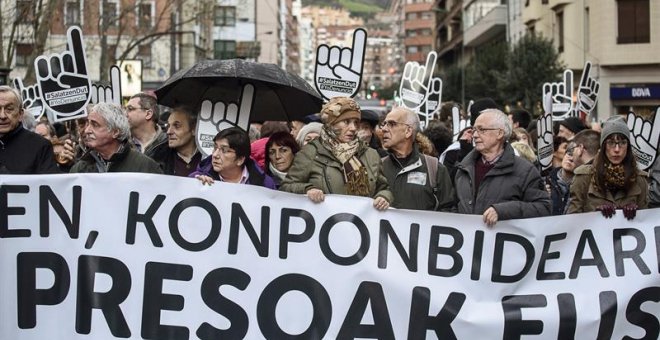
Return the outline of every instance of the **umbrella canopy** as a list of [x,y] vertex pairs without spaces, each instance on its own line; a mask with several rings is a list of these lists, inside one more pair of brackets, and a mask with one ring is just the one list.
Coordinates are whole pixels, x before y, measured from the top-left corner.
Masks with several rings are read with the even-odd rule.
[[155,91],[159,104],[171,107],[179,105],[187,105],[198,111],[203,100],[209,99],[213,102],[221,101],[225,103],[237,103],[244,85],[251,84],[255,86],[254,101],[250,116],[250,121],[264,121],[269,120],[282,121],[301,120],[306,116],[320,111],[322,99],[312,86],[298,76],[284,70],[274,64],[257,63],[238,59],[228,60],[208,60],[200,62],[189,68],[181,70],[170,77],[160,88]]

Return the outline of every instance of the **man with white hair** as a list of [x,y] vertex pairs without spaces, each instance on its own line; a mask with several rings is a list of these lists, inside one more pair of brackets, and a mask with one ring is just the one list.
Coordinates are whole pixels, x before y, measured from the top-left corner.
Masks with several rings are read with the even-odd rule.
[[551,201],[548,193],[545,189],[540,173],[530,162],[515,155],[512,147],[507,142],[512,134],[512,125],[506,114],[496,109],[488,109],[481,112],[473,127],[473,139],[476,147],[459,163],[455,179],[456,193],[458,201],[458,212],[465,214],[482,214],[485,225],[492,226],[498,221],[503,220],[547,216],[551,215]]
[[93,106],[88,116],[88,122],[84,132],[84,142],[89,151],[71,169],[70,173],[90,173],[121,172],[162,173],[161,169],[155,161],[132,148],[129,142],[130,134],[130,129],[128,121],[122,110],[118,105],[106,103],[100,103]]
[[37,134],[26,129],[21,122],[22,118],[26,116],[20,93],[16,89],[2,85],[0,89],[0,174],[44,174],[60,172],[56,164],[51,143]]
[[396,107],[389,112],[381,125],[383,133],[383,146],[388,152],[388,156],[383,158],[383,170],[394,197],[393,207],[398,208],[421,210],[438,210],[449,211],[453,208],[454,200],[453,186],[448,171],[444,165],[440,164],[436,157],[424,155],[420,152],[415,141],[420,128],[420,123],[418,114],[404,107]]

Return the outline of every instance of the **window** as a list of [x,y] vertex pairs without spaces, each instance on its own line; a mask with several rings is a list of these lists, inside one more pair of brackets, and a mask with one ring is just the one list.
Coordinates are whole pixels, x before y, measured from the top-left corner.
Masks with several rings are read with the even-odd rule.
[[34,48],[33,44],[27,44],[17,43],[15,52],[16,58],[15,57],[16,66],[31,66],[31,62],[30,57],[32,53]]
[[617,9],[618,29],[617,44],[643,43],[650,43],[650,17],[649,0],[617,0]]
[[214,40],[214,59],[231,59],[236,57],[236,42],[227,40]]
[[81,17],[80,12],[81,4],[79,0],[67,0],[65,7],[65,25],[81,25]]
[[16,0],[16,18],[19,23],[28,23],[33,21],[35,17],[35,9],[34,2],[29,0]]
[[137,59],[141,59],[142,60],[142,64],[144,68],[152,68],[152,55],[151,46],[149,45],[140,45],[138,48],[138,52],[136,56]]
[[214,12],[214,26],[235,26],[236,22],[236,8],[233,6],[216,6]]
[[407,53],[415,53],[419,52],[418,46],[409,46],[405,49],[407,49]]
[[143,28],[150,28],[153,26],[152,3],[140,3],[138,9],[138,16],[137,21],[138,27]]
[[557,24],[557,32],[558,36],[557,43],[558,52],[561,53],[564,51],[564,19],[563,12],[559,12],[556,14]]
[[119,5],[117,1],[113,0],[101,0],[101,17],[103,20],[103,27],[117,26],[117,21],[119,20],[118,15],[119,10],[118,7]]

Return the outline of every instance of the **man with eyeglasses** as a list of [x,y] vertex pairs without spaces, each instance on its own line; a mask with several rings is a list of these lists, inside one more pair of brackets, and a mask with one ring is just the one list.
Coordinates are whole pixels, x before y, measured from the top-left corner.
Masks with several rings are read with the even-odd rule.
[[481,214],[486,225],[492,227],[500,220],[537,217],[551,215],[551,201],[539,172],[529,161],[515,156],[513,149],[507,142],[512,134],[512,125],[506,114],[496,109],[488,109],[481,112],[472,129],[475,148],[459,163],[455,179],[459,213],[468,214]]
[[396,208],[423,210],[437,210],[450,211],[454,204],[453,186],[447,170],[444,165],[440,164],[437,158],[421,154],[415,142],[420,126],[419,116],[414,112],[404,107],[398,107],[389,112],[380,126],[383,132],[383,147],[388,150],[389,155],[383,158],[383,170],[394,198],[392,206]]
[[20,93],[16,90],[8,86],[0,86],[0,174],[35,174],[60,173],[54,158],[53,148],[50,142],[37,134],[25,129],[21,123],[25,111],[22,105],[22,99]]
[[139,151],[149,157],[153,157],[155,152],[158,147],[167,147],[168,137],[162,130],[158,124],[159,118],[159,110],[158,105],[154,96],[146,93],[139,93],[132,96],[124,108],[130,127],[133,143]]

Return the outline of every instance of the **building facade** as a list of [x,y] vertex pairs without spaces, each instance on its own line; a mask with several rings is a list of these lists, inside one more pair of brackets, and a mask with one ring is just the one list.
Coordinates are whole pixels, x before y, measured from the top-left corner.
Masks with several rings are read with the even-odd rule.
[[436,0],[405,0],[404,9],[405,16],[404,21],[405,38],[404,41],[406,61],[414,61],[424,63],[429,52],[436,49],[435,43],[436,37]]

